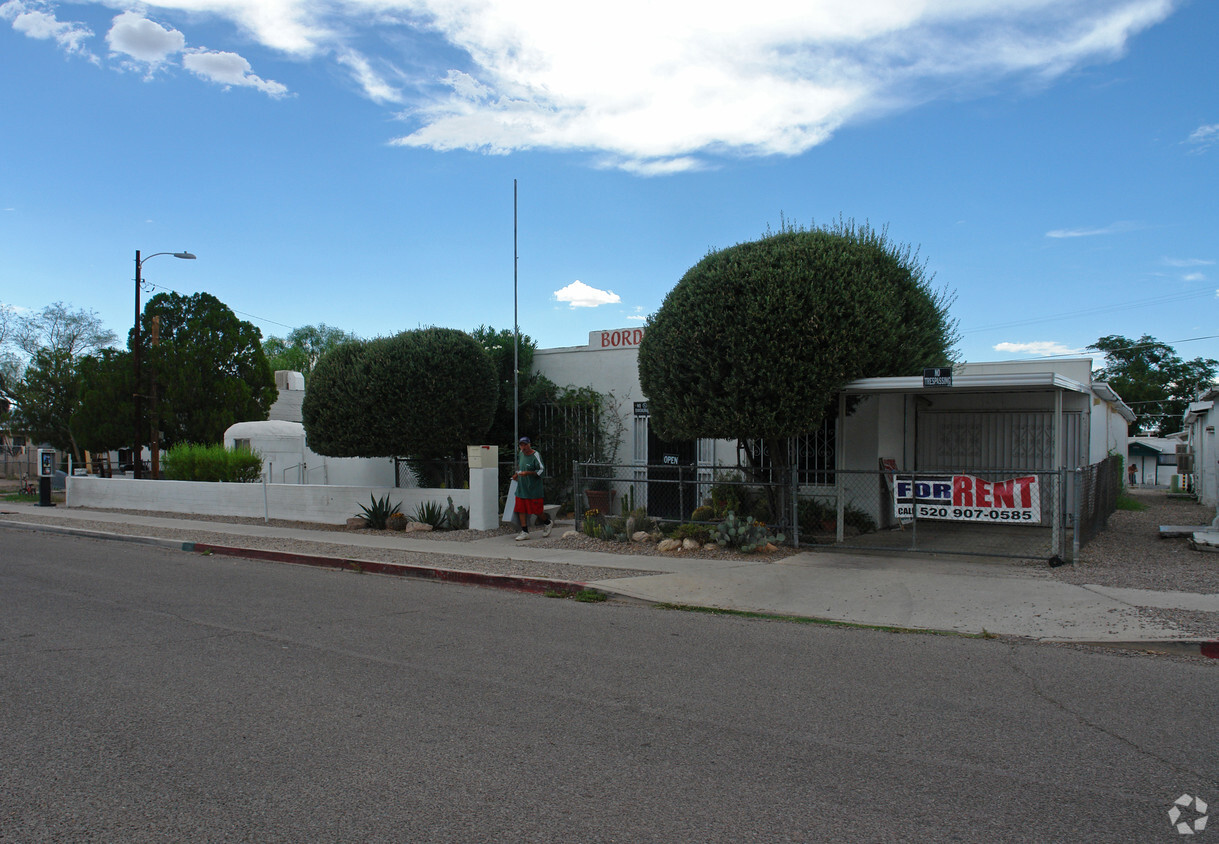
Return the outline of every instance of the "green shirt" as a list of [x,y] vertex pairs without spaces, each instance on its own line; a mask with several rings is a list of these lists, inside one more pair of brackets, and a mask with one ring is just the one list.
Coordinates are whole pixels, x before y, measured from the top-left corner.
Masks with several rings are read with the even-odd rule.
[[542,480],[544,465],[537,451],[527,455],[522,451],[517,452],[517,468],[518,472],[530,471],[538,474],[520,475],[517,479],[517,488],[516,497],[523,499],[542,499],[544,496]]

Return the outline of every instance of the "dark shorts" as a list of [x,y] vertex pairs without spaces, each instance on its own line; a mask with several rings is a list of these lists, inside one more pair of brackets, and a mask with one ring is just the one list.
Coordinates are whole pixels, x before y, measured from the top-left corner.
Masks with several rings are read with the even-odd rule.
[[530,515],[543,516],[543,499],[539,498],[535,499],[524,499],[517,497],[515,500],[514,513],[522,513]]

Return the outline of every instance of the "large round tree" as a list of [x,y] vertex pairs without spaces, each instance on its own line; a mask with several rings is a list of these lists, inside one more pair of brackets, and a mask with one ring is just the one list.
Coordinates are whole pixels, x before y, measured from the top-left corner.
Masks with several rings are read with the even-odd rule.
[[649,402],[650,422],[664,439],[717,438],[787,438],[811,431],[820,423],[844,384],[860,377],[918,375],[922,367],[947,364],[956,326],[946,313],[950,297],[932,289],[924,268],[907,248],[890,243],[884,232],[842,221],[829,229],[785,229],[778,234],[711,253],[687,272],[648,321],[639,352],[640,385]]
[[498,397],[493,364],[480,344],[467,333],[454,329],[434,327],[403,332],[393,337],[347,343],[321,357],[311,375],[301,409],[309,447],[320,454],[339,457],[415,456],[428,458],[454,455],[467,445],[480,443],[490,426]]

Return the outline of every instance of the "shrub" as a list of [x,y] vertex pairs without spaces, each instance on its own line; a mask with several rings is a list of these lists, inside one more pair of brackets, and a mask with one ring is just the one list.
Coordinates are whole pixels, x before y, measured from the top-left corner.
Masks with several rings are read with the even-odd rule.
[[645,508],[641,507],[636,507],[630,513],[630,518],[634,520],[634,530],[651,533],[655,528],[655,522],[647,513]]
[[226,449],[220,444],[205,445],[188,443],[175,446],[162,456],[161,465],[166,478],[173,480],[252,483],[260,480],[263,468],[263,458],[256,452],[246,449]]
[[360,505],[361,513],[360,515],[364,520],[367,527],[380,530],[386,529],[389,518],[394,515],[400,513],[400,503],[396,503],[390,506],[388,494],[380,499],[375,499],[370,495],[371,506]]
[[[722,547],[735,548],[747,553],[754,551],[772,541],[765,524],[755,521],[751,516],[739,521],[734,512],[729,512],[723,522],[717,527],[716,542]],[[785,538],[781,533],[772,538],[775,543],[782,543]]]
[[683,540],[689,538],[697,541],[702,544],[712,541],[712,535],[711,528],[705,525],[687,523],[676,526],[668,535],[672,539]]
[[437,502],[431,501],[425,501],[417,505],[413,518],[417,522],[429,525],[434,529],[441,529],[445,523],[445,515],[443,510]]
[[404,532],[409,520],[404,513],[398,512],[389,516],[386,521],[386,527],[391,530],[399,532]]
[[703,505],[696,508],[691,514],[691,521],[698,522],[706,522],[714,520],[715,515],[715,511],[713,507],[709,505]]

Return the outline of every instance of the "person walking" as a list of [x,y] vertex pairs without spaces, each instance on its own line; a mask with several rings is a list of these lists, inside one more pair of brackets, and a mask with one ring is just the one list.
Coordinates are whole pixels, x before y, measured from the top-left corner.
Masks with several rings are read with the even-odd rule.
[[520,532],[516,537],[517,541],[529,540],[529,519],[532,514],[541,527],[543,537],[549,537],[553,526],[552,521],[544,514],[543,503],[544,494],[542,480],[544,472],[544,464],[539,453],[533,449],[529,437],[521,437],[518,444],[517,470],[512,476],[517,482],[517,490],[514,508],[514,516],[520,527]]

